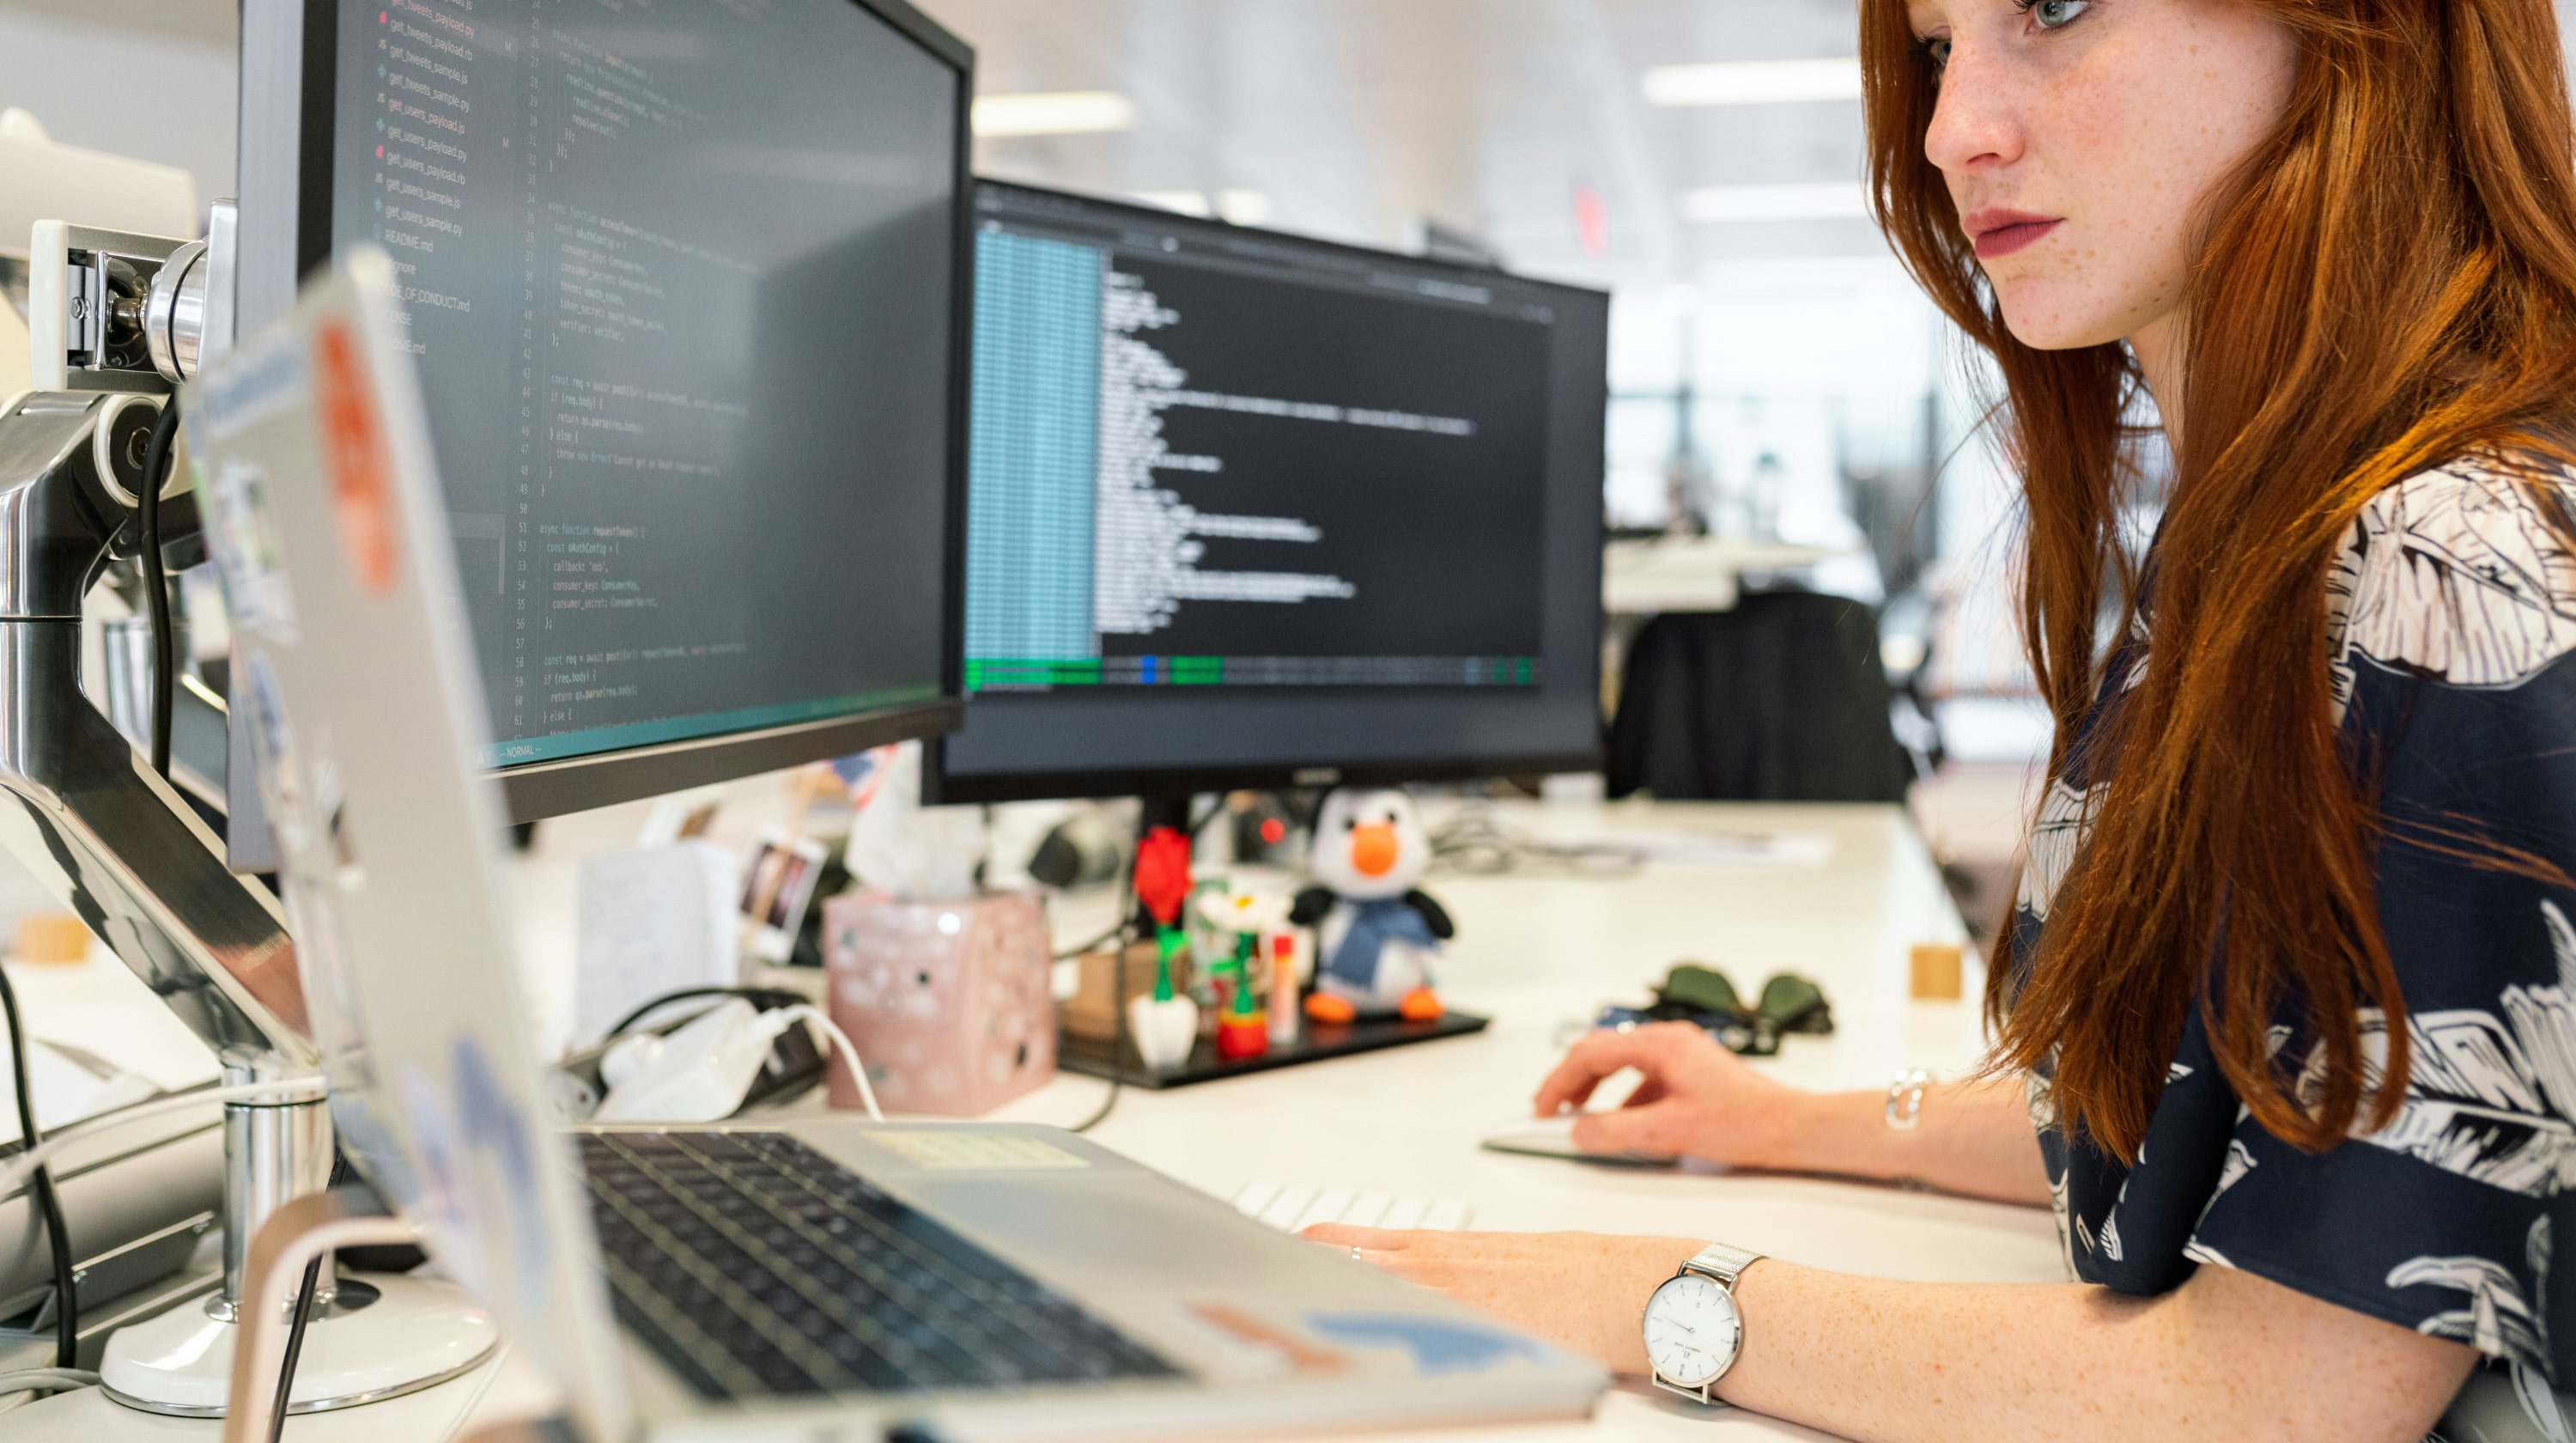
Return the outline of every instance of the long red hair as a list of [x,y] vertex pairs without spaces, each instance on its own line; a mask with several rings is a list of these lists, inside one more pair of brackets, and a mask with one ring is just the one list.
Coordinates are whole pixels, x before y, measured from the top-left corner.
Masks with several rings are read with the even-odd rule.
[[[2296,33],[2301,59],[2285,117],[2207,206],[2186,303],[2184,429],[2153,561],[2146,671],[2090,743],[2091,833],[2052,900],[2044,936],[2026,975],[1998,960],[1987,986],[2000,1066],[2028,1069],[2055,1058],[2055,1096],[2063,1122],[2123,1159],[2136,1156],[2196,999],[2224,1076],[2272,1134],[2318,1151],[2394,1117],[2409,1068],[2405,1007],[2376,910],[2374,854],[2387,834],[2365,764],[2341,742],[2329,684],[2326,586],[2331,558],[2373,496],[2412,473],[2473,453],[2571,460],[2563,426],[2576,406],[2576,145],[2550,0],[2249,0]],[[2023,475],[2028,521],[2019,606],[2030,663],[2056,722],[2055,777],[2101,681],[2101,620],[2135,606],[2139,588],[2116,531],[2134,476],[2124,428],[2140,379],[2122,345],[2038,352],[2009,334],[1925,145],[1939,82],[1899,0],[1862,0],[1861,42],[1871,186],[1878,223],[1935,302],[1996,363],[2007,392],[1997,416]],[[2296,1087],[2301,1058],[2274,1057],[2273,1024],[2295,1018],[2322,1056],[2321,1086]],[[2566,883],[2554,869],[2455,837],[2418,839]],[[2359,1008],[2385,1012],[2386,1058],[2366,1057]]]

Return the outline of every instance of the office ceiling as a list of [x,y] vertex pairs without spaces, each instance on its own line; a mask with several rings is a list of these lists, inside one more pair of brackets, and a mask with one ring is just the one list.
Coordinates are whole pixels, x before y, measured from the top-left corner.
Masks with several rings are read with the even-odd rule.
[[[1482,235],[1516,266],[1630,288],[1687,280],[1710,259],[1880,254],[1877,237],[1858,219],[1690,223],[1681,216],[1681,193],[1701,186],[1849,182],[1859,166],[1858,105],[1851,100],[1664,110],[1645,103],[1639,83],[1648,66],[1688,62],[1850,55],[1853,0],[917,0],[979,49],[983,94],[1108,89],[1133,101],[1135,122],[1124,132],[989,139],[978,144],[978,166],[994,175],[1108,193],[1252,197],[1269,224],[1348,240],[1405,245],[1427,219]],[[230,50],[237,34],[237,0],[0,0],[0,17],[176,50]],[[62,135],[195,164],[211,194],[230,182],[173,136],[156,148],[79,112],[58,77],[20,78]],[[162,98],[124,96],[103,76],[97,100],[112,111]],[[1595,223],[1588,248],[1579,214],[1589,206]]]
[[[1705,279],[1711,261],[1791,262],[1885,254],[1862,219],[1686,219],[1683,195],[1709,187],[1849,185],[1861,163],[1857,101],[1831,100],[1668,109],[1647,104],[1640,81],[1650,66],[1850,55],[1854,0],[915,0],[978,47],[983,94],[1110,90],[1132,102],[1133,124],[1115,132],[991,138],[978,142],[977,165],[988,174],[1103,193],[1193,198],[1285,228],[1367,243],[1409,244],[1427,219],[1483,236],[1517,267],[1638,291]],[[63,138],[192,165],[210,194],[229,188],[229,126],[213,118],[173,127],[158,115],[183,98],[198,115],[231,101],[177,71],[121,94],[113,76],[13,75]],[[0,18],[113,40],[138,39],[173,59],[226,52],[235,44],[237,0],[0,0]],[[2576,0],[2556,0],[2565,25]]]
[[[1102,192],[1209,196],[1253,192],[1269,224],[1357,241],[1402,245],[1426,218],[1484,236],[1515,266],[1631,287],[1685,281],[1708,260],[1884,254],[1872,229],[1861,219],[1689,222],[1682,217],[1682,194],[1704,186],[1848,184],[1860,167],[1859,106],[1852,99],[1666,110],[1646,103],[1640,81],[1651,65],[1851,55],[1852,0],[919,0],[979,49],[982,93],[1116,90],[1134,102],[1133,128],[1113,133],[991,138],[978,143],[978,167],[994,175]],[[1581,213],[1595,205],[1602,225],[1587,236]]]

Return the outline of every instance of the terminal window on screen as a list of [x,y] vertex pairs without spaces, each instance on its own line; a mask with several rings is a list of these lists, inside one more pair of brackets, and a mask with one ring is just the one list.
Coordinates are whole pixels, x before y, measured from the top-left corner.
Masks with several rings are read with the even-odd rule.
[[862,712],[938,697],[944,673],[958,74],[858,5],[600,7],[521,0],[346,0],[339,10],[332,219],[335,245],[372,241],[394,258],[426,399],[500,764],[516,764]]
[[967,688],[979,693],[1142,685],[1535,686],[1540,682],[1542,536],[1551,324],[1522,311],[1180,255],[1148,244],[1089,243],[988,221],[978,235],[966,618]]

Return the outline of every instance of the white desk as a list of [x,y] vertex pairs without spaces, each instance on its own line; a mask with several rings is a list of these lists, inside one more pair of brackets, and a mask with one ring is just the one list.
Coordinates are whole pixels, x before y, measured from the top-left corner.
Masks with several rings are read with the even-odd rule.
[[1605,547],[1603,584],[1604,608],[1614,616],[1674,611],[1724,611],[1736,606],[1744,575],[1787,570],[1821,561],[1837,553],[1832,548],[1722,536],[1705,536],[1611,543]]
[[[1966,1001],[1922,1004],[1906,1000],[1909,946],[1964,935],[1930,860],[1897,807],[1611,806],[1509,808],[1513,823],[1562,836],[1608,827],[1823,832],[1833,837],[1831,859],[1816,867],[1655,867],[1628,878],[1437,877],[1428,885],[1459,921],[1443,988],[1455,1004],[1496,1018],[1481,1035],[1162,1093],[1129,1090],[1096,1139],[1221,1196],[1251,1178],[1374,1187],[1473,1202],[1479,1228],[1707,1235],[1826,1268],[1925,1280],[2059,1281],[2063,1276],[2052,1222],[2045,1212],[1812,1178],[1635,1171],[1486,1153],[1474,1145],[1482,1128],[1518,1111],[1557,1052],[1556,1030],[1608,1000],[1637,1000],[1672,961],[1691,957],[1721,967],[1745,990],[1785,967],[1816,977],[1833,1004],[1838,1032],[1827,1038],[1791,1037],[1768,1067],[1804,1086],[1877,1088],[1904,1066],[1960,1071],[1980,1050],[1973,963]],[[488,1421],[524,1408],[535,1390],[506,1365],[403,1401],[290,1423],[286,1437],[304,1443],[440,1439],[467,1412]],[[1711,1415],[1644,1389],[1620,1388],[1586,1422],[1493,1431],[1515,1440],[1817,1436],[1747,1414]],[[78,1437],[85,1443],[212,1437],[212,1426],[142,1418],[86,1393],[0,1415],[0,1440]],[[1007,1119],[1070,1123],[1092,1112],[1104,1084],[1068,1075],[1002,1111]],[[582,822],[547,842],[547,854],[582,843]],[[560,863],[539,858],[530,874],[553,874]],[[532,916],[532,934],[558,924]]]

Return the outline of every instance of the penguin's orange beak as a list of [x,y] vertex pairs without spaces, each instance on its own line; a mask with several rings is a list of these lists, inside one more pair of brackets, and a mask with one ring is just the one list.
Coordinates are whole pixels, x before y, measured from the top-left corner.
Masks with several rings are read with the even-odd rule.
[[1399,850],[1394,827],[1384,824],[1370,824],[1354,828],[1350,835],[1351,862],[1354,870],[1362,876],[1372,878],[1384,876],[1395,866]]

